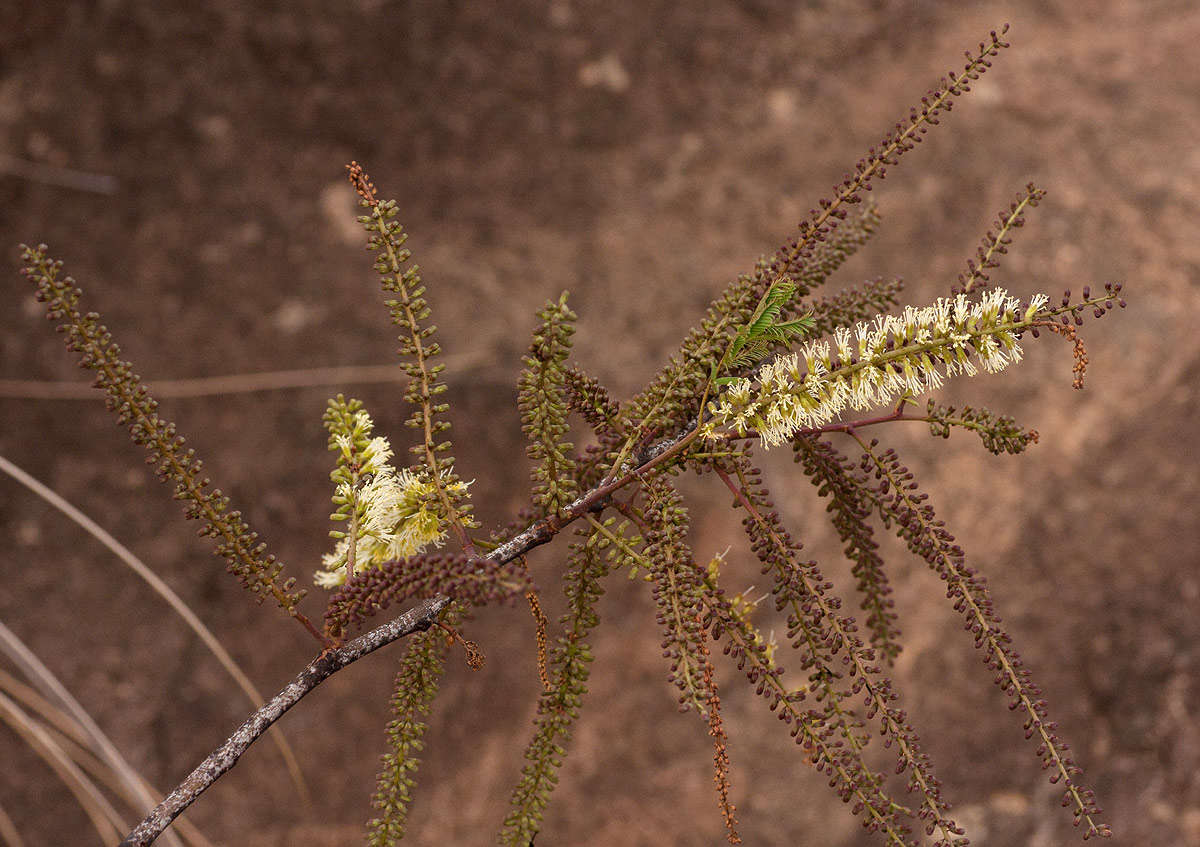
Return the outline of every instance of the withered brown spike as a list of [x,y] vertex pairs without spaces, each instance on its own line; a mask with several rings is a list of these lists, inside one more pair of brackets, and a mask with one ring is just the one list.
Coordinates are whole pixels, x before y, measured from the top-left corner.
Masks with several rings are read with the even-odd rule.
[[353,161],[345,167],[349,171],[348,176],[351,183],[355,188],[357,194],[371,206],[378,206],[378,201],[375,196],[375,187],[362,167],[357,161]]

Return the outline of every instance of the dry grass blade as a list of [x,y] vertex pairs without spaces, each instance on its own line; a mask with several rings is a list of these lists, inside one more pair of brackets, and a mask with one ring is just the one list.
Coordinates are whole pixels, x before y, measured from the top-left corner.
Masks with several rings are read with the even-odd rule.
[[[10,630],[0,621],[0,648],[48,697],[59,701],[89,740],[89,745],[102,757],[124,785],[138,797],[139,802],[153,806],[156,801],[153,793],[145,788],[140,777],[124,759],[90,715],[34,653]],[[42,750],[39,744],[48,745],[53,749],[54,759],[45,759],[52,765],[60,758],[65,759],[68,765],[77,770],[62,748],[54,743],[43,728],[38,725],[36,734],[21,733],[41,754]],[[23,716],[24,712],[13,702],[11,706]],[[181,847],[177,837],[171,843]],[[67,782],[68,777],[55,768]],[[113,819],[122,828],[123,822]],[[88,784],[95,788],[88,779]]]
[[[245,693],[256,708],[261,708],[265,700],[250,680],[207,627],[172,589],[135,555],[87,516],[42,483],[0,455],[0,469],[61,511],[103,544],[136,573],[180,615]],[[280,730],[274,729],[269,734],[285,760],[291,778],[306,805],[311,802],[311,796],[295,756]],[[158,800],[146,796],[147,808],[155,806]],[[59,685],[62,695],[55,691],[54,697],[71,696]],[[81,725],[87,727],[87,723],[76,715]],[[121,758],[113,747],[111,755]],[[96,727],[94,731],[103,737],[103,733]],[[110,764],[116,767],[115,760],[110,759]],[[128,775],[135,775],[130,768]],[[86,713],[79,707],[85,718]]]
[[40,725],[32,719],[12,700],[0,693],[0,717],[43,758],[75,796],[81,807],[89,817],[103,844],[111,844],[120,834],[116,827],[124,828],[124,824],[119,814],[90,779],[78,768]]
[[[112,768],[98,758],[88,749],[89,739],[85,731],[65,712],[10,674],[0,671],[0,691],[34,714],[55,743],[84,771],[135,809],[139,808],[141,795],[135,793],[122,782]],[[184,841],[196,847],[213,847],[212,843],[193,825],[186,821],[178,820],[175,829]],[[144,792],[157,797],[162,793],[139,777],[139,784],[143,786]],[[2,820],[0,820],[0,838],[5,837]]]
[[[152,382],[156,396],[162,398],[189,398],[360,383],[394,382],[406,379],[405,374],[393,365],[363,365],[260,372],[169,380],[156,380]],[[93,400],[99,396],[91,382],[0,379],[0,396],[16,399]]]
[[[350,365],[255,372],[176,379],[147,380],[157,398],[192,398],[346,385],[397,382],[407,381],[407,375],[394,364]],[[73,380],[36,380],[0,379],[0,397],[11,399],[40,400],[94,400],[99,396],[93,383]],[[445,354],[442,358],[448,367],[465,370],[479,367],[488,360],[474,351],[459,354]]]
[[7,847],[24,847],[24,842],[12,819],[8,814],[4,807],[0,804],[0,838]]
[[14,676],[0,669],[0,690],[12,698],[24,707],[36,713],[45,725],[66,738],[73,744],[86,748],[89,743],[88,735],[68,714]]

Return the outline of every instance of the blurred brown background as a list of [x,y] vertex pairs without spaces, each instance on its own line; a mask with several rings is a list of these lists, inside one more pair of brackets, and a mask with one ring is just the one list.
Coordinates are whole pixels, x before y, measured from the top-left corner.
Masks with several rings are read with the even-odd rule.
[[[784,239],[810,206],[987,31],[1011,20],[1013,45],[927,141],[876,187],[884,227],[836,279],[900,274],[914,304],[946,293],[992,220],[1030,179],[1049,191],[992,280],[1021,296],[1124,279],[1131,308],[1084,330],[1092,361],[1086,390],[1070,390],[1070,347],[1054,337],[1031,343],[1021,368],[952,385],[946,396],[1012,414],[1043,437],[1024,457],[993,458],[966,433],[938,442],[912,423],[876,433],[901,451],[993,589],[998,606],[1118,835],[1117,843],[1200,844],[1200,738],[1194,713],[1199,646],[1195,440],[1200,197],[1200,14],[1192,2],[637,2],[65,2],[7,3],[0,12],[0,177],[0,379],[81,380],[17,272],[17,242],[49,242],[147,380],[390,361],[394,343],[341,169],[352,157],[366,163],[383,196],[396,196],[447,348],[457,457],[486,527],[506,523],[526,496],[526,466],[512,388],[538,305],[567,288],[580,318],[576,359],[624,398],[647,380],[722,285]],[[249,705],[180,621],[94,540],[7,478],[0,479],[0,618],[47,661],[154,785],[170,788],[245,717]],[[592,691],[539,844],[712,845],[722,840],[703,725],[674,712],[645,586],[615,578],[604,601]],[[0,451],[66,496],[156,568],[224,639],[263,690],[275,691],[312,656],[313,643],[272,607],[257,608],[201,542],[99,402],[0,398]],[[932,573],[888,540],[906,646],[896,680],[960,818],[980,845],[1058,845],[1078,837]],[[333,678],[282,721],[316,791],[315,806],[302,808],[271,745],[260,744],[186,815],[221,844],[355,844],[367,818],[398,645]],[[329,461],[320,420],[326,397],[340,390],[363,398],[383,431],[405,442],[399,384],[373,384],[171,400],[163,404],[236,504],[304,584],[327,546]],[[528,618],[521,609],[485,610],[470,630],[489,655],[479,674],[454,661],[433,718],[411,828],[412,843],[491,844],[518,770],[538,687]],[[722,664],[735,795],[747,844],[851,845],[870,842],[731,668]],[[85,816],[14,733],[1,729],[0,798],[31,844],[90,843]],[[768,457],[774,491],[793,528],[842,589],[851,581],[813,489],[779,452]],[[691,479],[698,557],[727,548],[732,587],[760,582],[718,489]],[[22,161],[112,176],[111,194],[54,185]],[[530,560],[552,615],[558,611],[560,548],[543,548]],[[304,608],[319,617],[322,592],[313,590]]]

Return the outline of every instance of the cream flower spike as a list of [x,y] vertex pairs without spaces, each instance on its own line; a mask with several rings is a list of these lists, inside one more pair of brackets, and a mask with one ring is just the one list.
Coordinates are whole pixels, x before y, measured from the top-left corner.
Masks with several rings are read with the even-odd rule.
[[946,377],[998,372],[1023,356],[1018,337],[1048,302],[1045,294],[1037,294],[1025,305],[1002,289],[989,289],[976,303],[961,294],[951,299],[942,297],[929,307],[906,307],[900,315],[881,316],[834,332],[833,339],[813,341],[761,368],[757,384],[747,379],[734,380],[707,408],[711,417],[701,426],[702,435],[713,438],[721,427],[731,427],[739,436],[756,430],[766,448],[784,443],[801,429],[821,426],[837,418],[848,407],[857,411],[889,404],[904,394],[918,394],[941,387]]
[[[421,473],[406,469],[397,471],[390,463],[395,453],[386,436],[371,437],[374,426],[368,412],[343,404],[338,413],[327,415],[326,424],[331,430],[331,446],[339,455],[339,468],[334,471],[335,491],[334,501],[339,510],[334,517],[354,527],[354,572],[424,552],[429,545],[440,546],[447,534],[433,483]],[[314,574],[314,582],[320,587],[333,588],[345,583],[351,550],[348,533],[333,533],[338,540],[333,550],[322,557],[323,569]],[[447,487],[453,491],[464,491],[469,483],[455,481]]]

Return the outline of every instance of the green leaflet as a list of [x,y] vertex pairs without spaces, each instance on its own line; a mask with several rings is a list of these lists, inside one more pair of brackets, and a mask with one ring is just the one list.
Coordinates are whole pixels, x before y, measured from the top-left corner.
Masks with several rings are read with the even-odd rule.
[[815,323],[811,313],[796,319],[777,323],[782,310],[795,294],[796,286],[789,280],[780,277],[768,288],[750,319],[738,332],[723,358],[713,364],[710,370],[710,381],[717,386],[723,385],[739,377],[733,376],[717,376],[722,371],[739,371],[756,365],[776,346],[785,346],[805,336],[813,330]]

